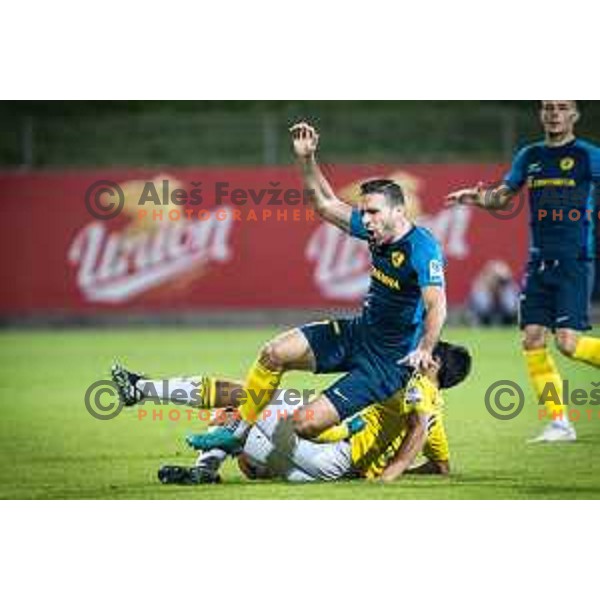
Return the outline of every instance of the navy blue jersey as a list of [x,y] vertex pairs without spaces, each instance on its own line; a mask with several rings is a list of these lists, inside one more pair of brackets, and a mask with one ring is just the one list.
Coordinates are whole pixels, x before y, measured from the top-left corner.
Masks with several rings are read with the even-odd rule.
[[[444,259],[440,245],[429,231],[421,227],[415,226],[399,240],[391,244],[380,246],[370,245],[372,262],[370,288],[366,297],[361,317],[362,325],[365,329],[367,343],[391,354],[391,358],[395,358],[400,353],[412,350],[419,339],[422,331],[424,315],[424,305],[422,299],[423,287],[434,286],[444,287]],[[350,234],[360,239],[368,240],[369,236],[362,222],[360,211],[356,210],[352,212]]]
[[526,146],[516,154],[510,171],[505,178],[505,182],[514,192],[526,186],[529,192],[531,240],[530,252],[532,259],[552,260],[571,258],[588,260],[594,258],[595,246],[595,222],[597,218],[594,196],[594,184],[600,181],[600,148],[580,140],[575,140],[560,147],[551,147],[542,142]]

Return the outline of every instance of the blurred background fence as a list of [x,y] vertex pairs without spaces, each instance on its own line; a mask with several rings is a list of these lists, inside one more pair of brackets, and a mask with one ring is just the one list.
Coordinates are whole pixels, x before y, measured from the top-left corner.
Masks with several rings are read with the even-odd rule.
[[[535,102],[466,101],[446,102],[425,101],[421,102],[228,102],[116,101],[112,102],[5,102],[0,105],[0,167],[29,169],[61,167],[261,165],[288,164],[291,160],[286,126],[301,118],[314,122],[328,134],[323,156],[328,162],[349,163],[408,162],[413,163],[476,162],[503,162],[508,160],[518,145],[539,136]],[[600,110],[595,102],[583,106],[584,116],[580,130],[583,135],[593,132],[600,121]]]

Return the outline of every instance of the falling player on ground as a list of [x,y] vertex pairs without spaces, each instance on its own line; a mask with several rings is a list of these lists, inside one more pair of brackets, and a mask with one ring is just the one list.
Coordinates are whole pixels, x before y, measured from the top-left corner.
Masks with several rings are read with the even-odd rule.
[[[324,481],[358,477],[391,481],[405,473],[421,450],[428,462],[410,471],[416,473],[449,474],[449,451],[443,420],[441,395],[438,390],[456,386],[468,376],[471,364],[470,353],[463,347],[441,342],[434,349],[432,362],[423,374],[414,375],[407,386],[384,403],[372,405],[354,417],[326,432],[327,442],[311,441],[300,438],[294,433],[292,425],[298,412],[298,402],[287,401],[285,390],[277,391],[270,405],[266,407],[248,433],[238,461],[243,472],[252,478],[270,478],[298,482]],[[214,407],[238,409],[238,399],[244,396],[242,386],[232,381],[198,377],[198,387],[190,378],[169,380],[165,389],[187,391],[191,398],[203,400],[214,389],[215,398]],[[201,454],[195,467],[167,466],[160,468],[159,479],[164,483],[193,484],[219,482],[218,470],[228,454],[220,449],[213,449]],[[165,390],[164,382],[148,380],[121,367],[121,372],[128,376],[116,379],[122,397],[131,405],[133,395],[139,403],[144,397],[144,390]],[[195,448],[202,435],[188,436],[188,444]]]

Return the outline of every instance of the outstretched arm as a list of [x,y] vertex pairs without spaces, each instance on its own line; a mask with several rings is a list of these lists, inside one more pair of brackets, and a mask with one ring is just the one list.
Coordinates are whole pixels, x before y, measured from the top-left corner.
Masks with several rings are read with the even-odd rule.
[[408,430],[397,453],[384,470],[381,476],[382,482],[390,482],[400,477],[410,466],[414,461],[417,455],[424,447],[427,437],[427,424],[428,414],[413,411],[408,416]]
[[486,187],[480,181],[474,188],[466,188],[450,193],[446,198],[446,203],[448,206],[463,205],[468,205],[480,207],[489,210],[497,210],[506,208],[509,204],[516,193],[509,186],[504,183],[496,186]]
[[514,197],[526,182],[530,158],[529,147],[525,147],[518,152],[512,162],[510,170],[505,176],[501,184],[486,186],[480,181],[475,187],[458,190],[449,194],[446,198],[447,205],[455,205],[459,204],[476,206],[490,210],[506,209]]
[[311,196],[314,207],[317,213],[325,220],[349,233],[350,225],[352,210],[351,206],[337,198],[331,186],[321,171],[317,163],[315,155],[318,146],[319,136],[315,128],[306,123],[300,123],[291,127],[290,131],[292,135],[294,152],[300,167],[305,187],[313,192]]

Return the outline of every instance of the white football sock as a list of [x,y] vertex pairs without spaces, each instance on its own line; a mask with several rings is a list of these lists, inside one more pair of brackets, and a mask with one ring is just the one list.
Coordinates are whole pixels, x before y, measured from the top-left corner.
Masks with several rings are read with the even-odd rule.
[[216,473],[219,469],[224,461],[228,456],[226,452],[216,448],[211,450],[203,452],[200,452],[196,461],[196,466],[211,470]]
[[562,426],[566,426],[570,425],[570,422],[566,411],[564,411],[558,418],[554,419],[553,420],[558,424]]
[[199,399],[199,393],[201,381],[201,377],[194,378],[179,378],[160,380],[154,380],[140,379],[136,384],[136,388],[146,397],[156,397],[160,399],[173,400],[184,402],[191,402]]

